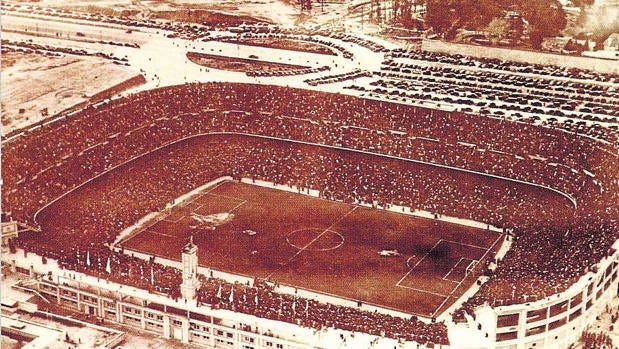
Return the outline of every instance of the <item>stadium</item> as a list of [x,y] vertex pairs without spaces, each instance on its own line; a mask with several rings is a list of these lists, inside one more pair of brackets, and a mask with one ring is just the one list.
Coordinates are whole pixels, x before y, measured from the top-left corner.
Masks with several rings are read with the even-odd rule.
[[[311,76],[293,87],[258,82],[190,82],[145,90],[75,108],[9,134],[2,142],[2,210],[29,231],[10,241],[11,253],[2,263],[32,276],[36,282],[22,285],[50,300],[90,315],[199,346],[229,348],[405,347],[410,348],[566,348],[579,339],[590,319],[600,315],[617,293],[619,172],[616,124],[619,113],[619,75],[547,65],[506,64],[496,60],[391,48],[365,38],[327,33],[263,33],[265,26],[216,29],[203,41],[291,50],[354,62],[356,50],[368,50],[382,56],[374,70],[347,69],[345,74],[321,61],[306,65],[271,62],[259,71],[246,71],[248,77]],[[221,70],[247,62],[234,57],[195,56],[196,65]],[[37,273],[32,263],[57,266],[61,272]],[[182,29],[177,36],[195,36],[195,29]]]

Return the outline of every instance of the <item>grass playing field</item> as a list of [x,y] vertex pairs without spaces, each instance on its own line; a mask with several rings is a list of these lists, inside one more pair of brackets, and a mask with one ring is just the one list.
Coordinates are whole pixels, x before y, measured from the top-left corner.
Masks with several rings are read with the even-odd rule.
[[[502,235],[494,232],[316,198],[304,195],[235,182],[222,182],[184,206],[173,209],[167,217],[123,242],[124,248],[175,260],[180,260],[180,250],[192,234],[199,249],[199,265],[222,271],[268,279],[280,283],[398,310],[426,317],[436,316],[452,303],[476,280],[472,277],[466,277],[466,268],[475,260],[491,258],[500,245]],[[208,216],[219,213],[231,213],[231,219],[212,230],[198,223],[192,215]],[[383,249],[397,249],[401,256],[386,257],[378,254]],[[245,234],[244,230],[254,230],[256,235]]]

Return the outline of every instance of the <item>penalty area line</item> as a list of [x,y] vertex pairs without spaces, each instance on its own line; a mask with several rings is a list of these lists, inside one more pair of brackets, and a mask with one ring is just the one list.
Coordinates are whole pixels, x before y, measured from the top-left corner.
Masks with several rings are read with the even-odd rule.
[[486,250],[489,248],[470,244],[468,244],[452,240],[444,240],[442,241],[459,245],[473,248],[477,249]]
[[425,293],[434,295],[439,296],[444,298],[448,298],[450,296],[426,290],[424,290],[408,286],[398,285],[396,286],[399,287],[415,291]]
[[235,206],[230,210],[229,209],[229,213],[232,213],[233,212],[241,206],[247,203],[247,201],[245,200]]
[[[235,197],[224,195],[212,193],[210,190],[203,195],[208,195],[218,197],[229,199],[240,202],[246,202],[246,200]],[[213,188],[213,190],[215,189],[217,188]]]
[[160,232],[154,231],[149,231],[151,230],[147,231],[150,232],[150,233],[159,235],[173,238],[180,238],[177,236],[168,234]]
[[[433,251],[443,240],[444,239],[439,239],[429,251],[411,267],[409,265],[410,269],[395,285],[396,287],[400,287],[401,282],[408,277],[413,270],[429,255],[429,253]],[[408,261],[410,260],[407,260],[407,267],[408,265]]]

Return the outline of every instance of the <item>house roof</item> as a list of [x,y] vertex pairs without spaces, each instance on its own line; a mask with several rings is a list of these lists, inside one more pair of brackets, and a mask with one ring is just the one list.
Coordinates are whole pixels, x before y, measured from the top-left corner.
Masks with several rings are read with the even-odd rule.
[[619,50],[619,33],[612,33],[605,42],[605,49],[614,48],[615,50]]

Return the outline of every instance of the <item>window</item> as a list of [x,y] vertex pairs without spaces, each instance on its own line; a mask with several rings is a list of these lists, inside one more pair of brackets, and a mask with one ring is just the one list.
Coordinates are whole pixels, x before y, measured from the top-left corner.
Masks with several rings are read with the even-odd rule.
[[499,341],[505,341],[515,339],[517,338],[517,332],[515,331],[513,332],[501,333],[497,333],[496,336],[496,340]]
[[566,300],[562,302],[561,302],[550,307],[550,316],[552,317],[559,314],[563,312],[567,309],[567,305],[568,301]]
[[573,308],[581,303],[583,299],[583,297],[582,293],[579,293],[570,300],[570,308]]
[[544,309],[532,310],[527,312],[527,322],[529,323],[545,319],[547,318],[547,309],[549,308],[542,308]]
[[526,336],[530,336],[545,332],[546,328],[545,324],[541,326],[539,326],[531,328],[526,330]]
[[519,316],[518,312],[515,314],[511,314],[498,316],[497,323],[497,327],[507,327],[514,326],[518,324]]
[[570,321],[571,321],[575,319],[581,315],[582,311],[582,309],[578,309],[578,310],[571,314],[570,313],[569,320]]
[[564,318],[553,322],[548,325],[548,329],[549,331],[557,328],[566,324],[567,320],[568,319]]

